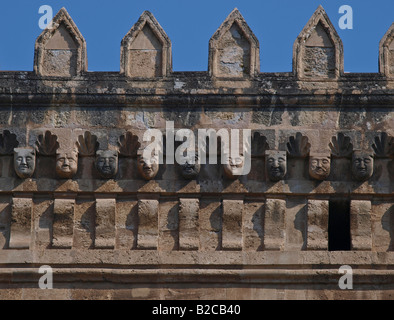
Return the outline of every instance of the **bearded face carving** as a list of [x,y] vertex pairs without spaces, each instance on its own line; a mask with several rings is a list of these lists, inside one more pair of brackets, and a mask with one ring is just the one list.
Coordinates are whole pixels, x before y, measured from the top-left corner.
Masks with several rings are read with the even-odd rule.
[[354,178],[359,181],[365,181],[369,179],[372,175],[373,173],[373,167],[374,163],[372,155],[366,152],[362,151],[355,151],[353,152],[352,161],[352,173]]
[[15,148],[14,151],[14,168],[16,173],[20,178],[24,179],[32,177],[33,174],[35,170],[36,162],[36,157],[35,150],[32,148]]
[[331,161],[330,160],[330,156],[325,154],[312,154],[309,158],[309,174],[311,178],[318,180],[324,180],[329,176],[330,172]]
[[199,159],[197,153],[196,155],[188,157],[186,159],[185,163],[181,165],[181,170],[182,176],[186,179],[190,179],[188,180],[194,179],[197,177],[200,171],[200,164]]
[[137,165],[138,171],[144,180],[151,180],[155,177],[158,172],[159,168],[159,159],[157,155],[152,156],[148,158],[143,157],[143,155],[139,155],[137,161],[138,161]]
[[56,172],[57,174],[60,178],[69,179],[73,177],[76,174],[78,166],[78,152],[75,148],[71,150],[59,150],[56,156]]
[[239,177],[242,173],[242,171],[244,164],[244,157],[242,154],[234,157],[230,155],[224,155],[226,161],[223,165],[224,174],[225,174],[227,178],[231,179],[235,179]]
[[266,163],[266,172],[269,179],[269,180],[274,181],[278,181],[283,179],[287,172],[287,161],[286,152],[284,151],[279,151],[268,150],[266,153],[265,157]]
[[118,152],[116,151],[111,150],[108,150],[104,151],[97,151],[96,154],[96,168],[100,175],[104,178],[109,179],[107,178],[112,178],[117,174],[118,170]]

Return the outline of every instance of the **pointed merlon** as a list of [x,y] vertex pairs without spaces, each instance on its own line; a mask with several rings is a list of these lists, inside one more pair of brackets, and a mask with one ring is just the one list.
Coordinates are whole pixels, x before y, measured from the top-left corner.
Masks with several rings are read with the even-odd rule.
[[385,34],[381,40],[379,44],[379,72],[387,77],[394,78],[394,22]]
[[293,48],[293,72],[301,79],[338,79],[343,73],[343,45],[341,40],[334,27],[322,6],[319,6],[312,16],[295,41]]
[[145,10],[138,20],[121,41],[121,50],[120,73],[133,78],[151,78],[168,76],[172,71],[172,52],[171,41],[151,12]]
[[260,72],[260,63],[259,42],[254,34],[239,11],[235,8],[228,16],[211,38],[209,42],[209,58],[208,69],[209,73],[212,77],[225,78],[235,78],[247,76],[254,76]]
[[72,77],[78,75],[87,70],[87,61],[86,42],[82,35],[65,8],[62,8],[52,20],[52,25],[46,28],[37,39],[35,45],[34,70],[36,74],[43,76]]

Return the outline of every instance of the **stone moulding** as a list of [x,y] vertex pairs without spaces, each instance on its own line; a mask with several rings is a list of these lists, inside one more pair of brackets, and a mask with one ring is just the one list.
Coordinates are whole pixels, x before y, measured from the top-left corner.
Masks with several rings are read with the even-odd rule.
[[318,78],[331,79],[338,79],[344,72],[343,44],[333,25],[322,6],[319,6],[297,38],[293,46],[293,72],[299,79],[314,79]]
[[385,34],[381,40],[379,44],[379,72],[387,77],[392,78],[394,77],[394,22]]
[[214,34],[209,41],[209,54],[208,71],[210,76],[217,77],[235,77],[254,76],[260,72],[260,64],[259,41],[247,24],[240,12],[235,8],[229,15]]
[[39,75],[44,76],[54,76],[67,77],[76,76],[87,71],[87,59],[86,42],[82,35],[65,8],[62,8],[52,20],[52,28],[45,29],[37,39],[35,44],[34,67],[34,72]]
[[121,41],[121,49],[120,72],[128,77],[141,78],[167,77],[172,71],[172,52],[171,41],[151,12],[145,10],[137,22],[129,31]]

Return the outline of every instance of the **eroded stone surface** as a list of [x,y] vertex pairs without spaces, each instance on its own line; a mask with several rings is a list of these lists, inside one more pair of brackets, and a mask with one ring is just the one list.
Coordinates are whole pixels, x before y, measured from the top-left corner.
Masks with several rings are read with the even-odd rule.
[[372,243],[371,234],[371,202],[366,200],[352,200],[350,210],[350,220],[351,240],[352,250],[371,250]]
[[307,215],[307,250],[328,250],[328,231],[329,205],[328,201],[322,200],[308,200]]
[[33,203],[32,198],[27,196],[23,198],[13,198],[12,206],[11,221],[10,234],[9,247],[12,248],[23,249],[27,249],[31,246],[32,238],[32,225]]

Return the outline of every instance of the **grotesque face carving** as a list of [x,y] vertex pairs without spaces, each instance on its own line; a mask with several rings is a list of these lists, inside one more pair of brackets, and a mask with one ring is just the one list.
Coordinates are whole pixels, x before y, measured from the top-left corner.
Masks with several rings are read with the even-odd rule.
[[59,151],[56,156],[56,171],[57,175],[61,178],[69,179],[71,178],[76,174],[78,165],[78,154],[77,150],[70,150],[66,151]]
[[284,151],[275,151],[269,150],[267,151],[266,152],[266,170],[268,177],[271,181],[278,181],[284,178],[285,175],[287,171],[286,158],[286,152]]
[[235,179],[242,174],[242,171],[244,163],[244,157],[242,154],[236,157],[232,157],[231,155],[226,155],[225,153],[224,157],[226,162],[223,165],[223,169],[225,174],[227,178],[231,179]]
[[194,156],[192,156],[186,159],[185,163],[181,165],[181,170],[182,176],[186,179],[195,179],[199,173],[200,171],[200,165],[198,156],[197,154]]
[[97,151],[96,154],[96,167],[100,175],[104,178],[110,178],[114,177],[117,173],[118,169],[118,153],[115,151],[111,150],[107,150],[105,151]]
[[368,179],[372,176],[373,172],[373,157],[369,153],[361,151],[355,151],[353,152],[352,161],[352,173],[354,178],[359,181],[364,181]]
[[30,148],[15,148],[14,151],[14,167],[17,175],[22,179],[29,178],[33,175],[35,168],[35,166],[36,158],[34,149]]
[[138,158],[138,162],[137,164],[138,170],[141,176],[146,180],[150,180],[154,178],[158,172],[159,168],[159,160],[158,156],[152,156],[149,158],[145,158],[141,155],[139,155]]
[[309,174],[313,179],[322,180],[326,179],[329,176],[330,172],[330,158],[328,155],[320,154],[312,154],[309,158]]

